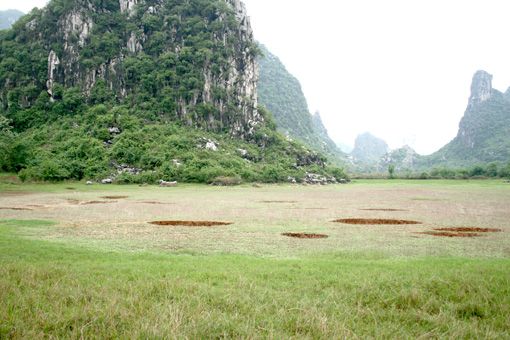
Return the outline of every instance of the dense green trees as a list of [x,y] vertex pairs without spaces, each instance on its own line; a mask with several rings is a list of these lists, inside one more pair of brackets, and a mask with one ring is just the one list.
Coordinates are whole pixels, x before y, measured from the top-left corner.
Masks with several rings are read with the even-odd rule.
[[[69,100],[80,111],[79,115],[70,113],[42,126],[30,128],[18,134],[14,133],[8,119],[0,115],[0,166],[3,171],[20,171],[20,177],[24,180],[40,180],[57,181],[67,179],[102,179],[117,171],[115,166],[123,164],[139,169],[139,174],[119,173],[117,179],[119,183],[155,183],[160,179],[190,182],[211,183],[218,177],[239,178],[245,181],[283,182],[290,176],[300,179],[304,178],[306,171],[333,175],[339,179],[347,177],[341,169],[323,167],[313,163],[297,165],[297,159],[311,152],[298,143],[289,141],[275,131],[270,114],[261,108],[269,124],[256,132],[253,141],[243,141],[232,138],[226,134],[207,132],[200,129],[191,129],[176,122],[163,124],[147,121],[130,112],[127,107],[101,104],[83,108],[79,100]],[[213,141],[218,147],[217,151],[205,149],[206,141]],[[74,90],[64,91],[63,99],[67,92],[73,98]]]

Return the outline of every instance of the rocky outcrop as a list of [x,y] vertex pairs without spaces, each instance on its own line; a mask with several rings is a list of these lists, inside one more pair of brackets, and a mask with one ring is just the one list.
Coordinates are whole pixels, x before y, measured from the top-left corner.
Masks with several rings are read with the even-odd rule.
[[48,57],[48,79],[46,83],[47,89],[48,94],[52,97],[53,97],[53,89],[55,82],[56,74],[56,70],[59,65],[60,65],[60,61],[58,57],[55,52],[51,50]]
[[73,35],[78,38],[77,43],[79,47],[83,47],[86,40],[89,36],[93,27],[93,23],[91,18],[84,14],[78,11],[72,11],[66,15],[63,21],[61,21],[61,30],[65,36],[63,36],[64,42],[64,49],[69,49],[72,44],[70,40]]
[[481,70],[477,71],[473,77],[471,88],[471,95],[469,101],[468,110],[473,108],[473,107],[490,99],[493,91],[492,86],[492,82],[493,76],[485,71]]
[[119,0],[120,10],[122,13],[126,13],[131,14],[134,9],[135,5],[137,4],[137,0]]

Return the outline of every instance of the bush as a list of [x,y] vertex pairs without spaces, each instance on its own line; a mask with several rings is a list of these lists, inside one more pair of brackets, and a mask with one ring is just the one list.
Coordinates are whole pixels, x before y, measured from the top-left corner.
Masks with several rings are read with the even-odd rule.
[[332,176],[336,178],[336,180],[339,180],[343,179],[348,180],[349,178],[349,177],[345,172],[343,168],[333,167],[332,168],[328,168],[327,170],[331,175]]
[[22,181],[31,180],[40,180],[53,182],[60,181],[70,178],[69,172],[60,164],[50,159],[46,159],[41,164],[24,169],[20,171],[19,176]]
[[242,182],[241,178],[237,176],[233,177],[219,176],[214,179],[211,184],[215,186],[233,186],[240,185]]

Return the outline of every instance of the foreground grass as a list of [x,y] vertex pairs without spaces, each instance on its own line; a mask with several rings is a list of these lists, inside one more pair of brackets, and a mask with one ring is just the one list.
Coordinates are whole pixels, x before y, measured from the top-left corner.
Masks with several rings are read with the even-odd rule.
[[242,338],[273,337],[277,338],[388,337],[510,338],[510,259],[472,260],[443,258],[388,259],[358,258],[347,255],[331,255],[318,258],[274,259],[228,255],[198,256],[155,253],[132,254],[120,252],[102,252],[86,250],[72,246],[17,238],[16,229],[45,227],[50,222],[34,221],[2,221],[0,227],[0,338],[27,338],[44,337],[139,338],[172,337],[207,338],[231,337]]

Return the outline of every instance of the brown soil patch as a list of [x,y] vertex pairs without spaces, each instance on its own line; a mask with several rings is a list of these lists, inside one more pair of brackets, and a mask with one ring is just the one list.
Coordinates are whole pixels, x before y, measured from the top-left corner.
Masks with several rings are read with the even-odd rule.
[[489,228],[466,227],[453,227],[451,228],[436,228],[433,230],[438,231],[450,232],[465,233],[470,233],[468,232],[475,233],[486,233],[499,232],[503,231],[501,229]]
[[113,200],[118,199],[125,199],[129,197],[127,196],[103,196],[100,198]]
[[72,187],[66,187],[66,190],[76,190],[76,188]]
[[166,205],[175,204],[173,203],[168,203],[156,201],[141,201],[137,203],[143,204],[160,205]]
[[275,204],[282,203],[297,203],[297,201],[287,201],[282,200],[278,201],[261,201],[261,203]]
[[116,203],[116,201],[86,201],[79,204],[86,205],[90,205],[101,204],[105,204]]
[[372,208],[370,209],[361,209],[359,210],[366,211],[373,211],[390,212],[402,212],[409,211],[404,209],[400,209],[382,208]]
[[376,219],[356,218],[352,218],[348,219],[339,219],[332,221],[338,223],[339,223],[359,225],[396,225],[417,224],[421,224],[421,222],[409,220],[384,219]]
[[229,222],[207,221],[154,221],[148,223],[151,224],[161,226],[176,226],[197,227],[202,227],[223,226],[230,225],[233,223]]
[[327,208],[312,208],[314,207],[307,208],[291,207],[286,209],[291,210],[327,210]]
[[477,233],[463,232],[457,232],[437,231],[429,231],[425,232],[420,232],[415,234],[421,234],[434,236],[439,237],[447,237],[452,238],[456,237],[465,238],[469,238],[482,236],[483,235]]
[[282,233],[283,236],[292,237],[292,238],[309,239],[318,239],[327,238],[330,236],[322,234],[304,233]]
[[74,199],[69,199],[65,200],[70,204],[75,205],[86,205],[105,204],[109,204],[116,203],[116,201],[110,201],[112,200],[106,201],[101,201],[97,200],[89,201],[82,201]]
[[0,210],[7,210],[24,211],[29,211],[34,210],[29,208],[13,207],[0,207]]

